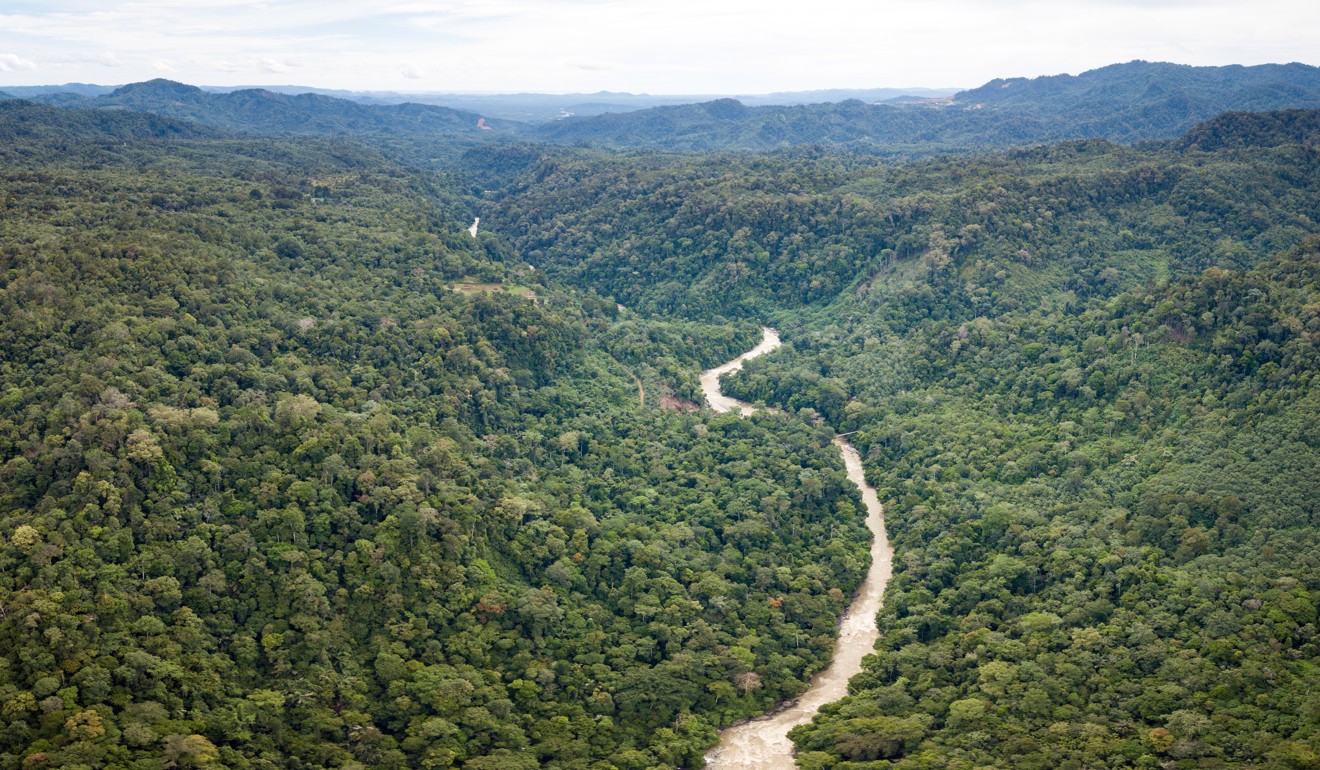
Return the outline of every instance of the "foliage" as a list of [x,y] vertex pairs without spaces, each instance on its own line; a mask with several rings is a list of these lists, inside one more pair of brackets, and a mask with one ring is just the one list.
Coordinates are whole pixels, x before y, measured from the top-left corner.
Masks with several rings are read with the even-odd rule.
[[[881,491],[899,559],[881,616],[882,642],[846,699],[794,735],[800,748],[818,752],[816,767],[844,766],[860,758],[856,742],[875,734],[864,718],[926,718],[928,733],[888,755],[896,768],[939,766],[1138,766],[1171,760],[1228,766],[1293,767],[1291,755],[1317,743],[1315,596],[1320,580],[1315,500],[1320,499],[1320,406],[1316,386],[1320,255],[1315,241],[1249,272],[1212,268],[1190,279],[1088,303],[1074,313],[1009,313],[965,323],[933,321],[917,324],[887,344],[883,325],[858,325],[852,341],[821,345],[812,358],[827,360],[845,403],[840,410]],[[887,383],[866,379],[881,351],[902,373]]]
[[[619,321],[613,304],[548,284],[495,236],[469,237],[461,194],[355,143],[96,136],[97,119],[67,112],[82,134],[61,134],[52,112],[20,105],[0,127],[11,137],[0,179],[0,606],[0,766],[119,767],[585,767],[691,766],[722,725],[797,693],[828,656],[836,620],[867,564],[860,508],[824,432],[769,416],[753,420],[638,408],[632,381],[607,356],[655,356],[657,373],[715,360],[753,336],[753,328]],[[445,287],[463,277],[534,286],[536,302],[509,293],[461,294]],[[18,129],[32,119],[47,123],[28,135]]]
[[[1311,112],[1223,117],[1168,145],[1128,148],[1087,141],[976,158],[948,158],[895,166],[824,155],[681,158],[546,153],[493,216],[552,274],[625,297],[630,306],[687,314],[748,312],[772,317],[790,343],[725,381],[737,397],[817,413],[838,430],[850,430],[887,505],[898,561],[881,620],[884,639],[845,699],[794,734],[803,767],[980,767],[1308,766],[1318,745],[1315,593],[1320,587],[1317,363],[1317,161]],[[809,241],[802,251],[782,247],[784,231]],[[820,271],[822,289],[798,272],[805,263]]]
[[[1099,140],[899,164],[812,149],[753,156],[620,155],[523,145],[238,139],[161,119],[0,103],[0,118],[0,560],[0,767],[694,767],[719,727],[799,693],[828,656],[838,616],[867,566],[859,504],[830,443],[834,430],[850,430],[884,499],[898,556],[877,648],[846,698],[794,733],[803,767],[1307,767],[1316,764],[1320,474],[1318,164],[1311,113],[1221,117],[1168,144],[1125,148]],[[696,400],[693,373],[748,345],[760,320],[774,321],[790,343],[726,380],[730,393],[800,413],[741,418],[639,406],[632,374],[676,400]],[[737,124],[745,111],[729,103],[706,106],[707,117]],[[474,239],[463,229],[479,207],[486,230]],[[520,290],[458,293],[456,282]]]
[[[966,318],[1114,294],[1154,280],[1198,272],[1214,264],[1247,267],[1257,252],[1270,253],[1296,244],[1320,222],[1320,187],[1315,146],[1286,141],[1298,128],[1276,131],[1203,129],[1241,137],[1239,147],[1208,152],[1182,144],[1135,149],[1092,140],[972,158],[951,157],[900,165],[807,151],[765,156],[614,156],[582,151],[545,153],[535,162],[521,155],[523,172],[485,215],[532,263],[564,280],[612,296],[631,309],[700,318],[739,315],[767,319],[780,309],[827,302],[849,290],[862,294],[886,284],[885,302],[865,311],[887,313],[901,325],[931,316]],[[501,156],[473,152],[472,163]],[[856,313],[846,302],[831,313]]]

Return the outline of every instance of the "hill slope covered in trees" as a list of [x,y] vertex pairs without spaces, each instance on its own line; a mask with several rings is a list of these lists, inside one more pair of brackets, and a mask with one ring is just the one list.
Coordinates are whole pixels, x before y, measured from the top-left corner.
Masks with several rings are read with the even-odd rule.
[[702,104],[660,107],[634,112],[569,119],[539,126],[537,136],[550,141],[608,148],[639,148],[691,152],[717,150],[769,150],[806,144],[829,146],[885,155],[927,154],[972,148],[1018,146],[1078,138],[1100,138],[1124,142],[1171,138],[1227,110],[1252,111],[1320,107],[1320,69],[1302,64],[1219,67],[1198,67],[1137,61],[1100,68],[1074,76],[998,79],[944,101],[897,105],[850,101],[815,105],[746,107],[731,98]]
[[1168,145],[1134,149],[1096,141],[898,166],[829,155],[649,159],[649,164],[587,153],[548,154],[529,169],[491,220],[552,274],[620,296],[632,306],[692,315],[746,312],[774,322],[789,342],[781,351],[750,363],[725,389],[851,432],[883,497],[898,557],[882,618],[882,642],[849,697],[794,734],[803,767],[1307,767],[1320,755],[1316,610],[1320,587],[1320,445],[1316,355],[1320,318],[1316,113],[1304,111],[1216,118]]
[[[877,650],[849,697],[794,734],[804,767],[1308,767],[1317,763],[1320,447],[1317,366],[1320,175],[1313,111],[1224,115],[1164,144],[1129,147],[1098,140],[898,164],[815,148],[759,155],[616,154],[540,145],[239,139],[165,118],[1,104],[0,245],[0,767],[694,767],[717,727],[798,693],[829,652],[834,623],[866,565],[860,510],[829,442],[835,430],[850,430],[887,505],[898,560]],[[789,411],[743,419],[639,407],[633,374],[680,399],[694,398],[694,372],[750,346],[766,320],[789,342],[726,383],[730,393]],[[479,212],[482,235],[463,232]]]
[[891,312],[910,317],[950,313],[954,307],[984,312],[1029,308],[1040,300],[1104,296],[1154,280],[1193,273],[1214,265],[1245,267],[1314,233],[1320,216],[1312,111],[1249,118],[1228,117],[1203,125],[1171,145],[1136,149],[1096,140],[966,158],[953,157],[903,164],[811,150],[771,155],[653,156],[638,158],[579,150],[547,150],[506,163],[509,152],[498,148],[469,152],[472,164],[520,169],[483,221],[508,235],[527,259],[565,280],[611,295],[630,308],[691,316],[737,314],[767,317],[780,310],[824,302],[873,281],[925,271],[927,281],[907,284]]
[[[884,156],[921,156],[988,148],[1022,146],[1079,138],[1129,142],[1172,138],[1225,111],[1256,111],[1320,107],[1320,69],[1302,64],[1216,67],[1202,67],[1133,61],[1069,76],[998,79],[945,100],[893,104],[864,102],[857,99],[826,101],[830,91],[806,104],[747,106],[733,98],[549,121],[538,125],[481,117],[479,112],[430,104],[369,104],[317,93],[292,94],[261,89],[244,89],[219,93],[161,79],[127,85],[108,93],[45,93],[31,97],[60,107],[146,112],[241,133],[296,135],[369,135],[381,138],[463,136],[475,141],[522,139],[613,149],[638,149],[690,152],[775,150],[813,144]],[[488,97],[482,97],[470,102],[474,110]]]
[[469,237],[460,196],[356,143],[97,136],[101,113],[88,115],[78,136],[62,130],[77,114],[7,105],[0,233],[0,669],[0,767],[640,767],[690,765],[714,738],[714,726],[760,711],[800,690],[829,653],[834,622],[867,564],[860,507],[824,431],[638,407],[633,380],[617,361],[658,373],[710,365],[752,344],[756,326],[617,321],[614,304],[547,284],[491,236]]
[[158,115],[242,133],[313,136],[366,135],[390,134],[440,136],[463,135],[480,136],[485,130],[506,132],[521,128],[521,124],[495,119],[485,120],[478,114],[436,105],[410,103],[383,105],[370,105],[315,93],[288,94],[257,88],[217,93],[162,78],[123,86],[109,93],[94,96],[60,93],[35,98],[78,110],[124,110]]

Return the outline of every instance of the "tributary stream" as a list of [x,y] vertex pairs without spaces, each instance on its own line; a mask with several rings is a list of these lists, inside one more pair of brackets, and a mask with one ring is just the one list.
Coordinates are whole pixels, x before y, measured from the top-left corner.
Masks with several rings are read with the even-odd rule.
[[[795,766],[788,732],[797,725],[808,723],[822,705],[844,698],[848,680],[861,671],[861,659],[873,650],[878,636],[876,616],[881,606],[884,590],[892,572],[892,554],[884,525],[883,510],[873,487],[866,483],[860,457],[856,449],[842,437],[836,437],[833,442],[839,447],[849,479],[860,490],[867,512],[866,523],[873,535],[870,569],[844,616],[829,666],[814,677],[808,690],[796,699],[770,713],[730,727],[721,732],[719,744],[706,755],[708,767],[718,770],[792,770]],[[757,407],[722,394],[719,383],[720,376],[740,369],[745,361],[769,352],[780,346],[780,339],[774,329],[764,328],[762,341],[752,350],[731,361],[701,373],[700,382],[707,401],[717,413],[737,409],[743,416],[755,412]]]

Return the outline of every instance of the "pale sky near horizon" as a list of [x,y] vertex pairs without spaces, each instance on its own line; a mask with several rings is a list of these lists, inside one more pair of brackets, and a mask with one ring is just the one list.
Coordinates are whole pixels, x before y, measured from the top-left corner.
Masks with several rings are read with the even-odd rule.
[[814,0],[378,0],[6,0],[0,8],[0,86],[84,83],[119,84],[163,77],[199,85],[302,85],[326,88],[420,92],[590,92],[604,90],[674,94],[747,94],[825,88],[977,86],[993,78],[1072,73],[1135,59],[1202,65],[1320,62],[1320,3],[1312,0]]

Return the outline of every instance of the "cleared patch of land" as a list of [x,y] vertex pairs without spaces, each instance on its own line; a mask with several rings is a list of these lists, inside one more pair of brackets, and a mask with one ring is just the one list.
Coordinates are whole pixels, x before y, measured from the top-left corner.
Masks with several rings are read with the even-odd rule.
[[524,297],[533,300],[538,299],[535,291],[525,286],[507,283],[500,283],[480,282],[473,279],[466,279],[449,284],[447,288],[451,290],[467,294],[471,294],[487,292],[502,292]]

